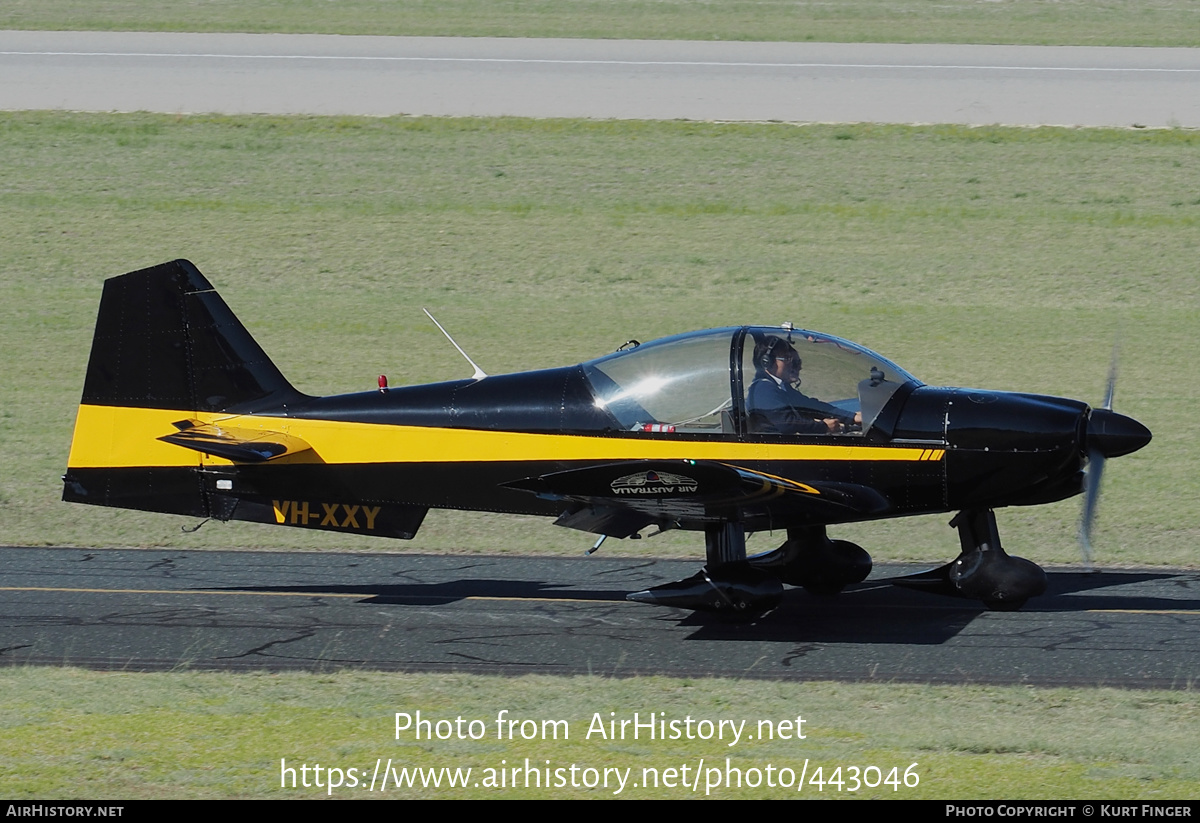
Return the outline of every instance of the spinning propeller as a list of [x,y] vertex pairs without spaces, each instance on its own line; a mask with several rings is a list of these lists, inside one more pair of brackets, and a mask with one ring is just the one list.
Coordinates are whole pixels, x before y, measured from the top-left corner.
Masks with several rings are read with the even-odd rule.
[[1115,413],[1112,409],[1118,369],[1118,346],[1114,344],[1103,405],[1090,411],[1083,444],[1087,455],[1087,466],[1084,479],[1084,499],[1079,530],[1079,539],[1085,567],[1091,571],[1092,565],[1091,538],[1106,458],[1120,456],[1138,450],[1149,442],[1151,434],[1147,428],[1131,418]]

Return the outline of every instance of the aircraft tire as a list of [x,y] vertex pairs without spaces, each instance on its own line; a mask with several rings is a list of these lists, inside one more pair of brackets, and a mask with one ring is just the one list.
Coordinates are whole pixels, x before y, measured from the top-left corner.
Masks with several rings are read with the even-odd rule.
[[1020,610],[1027,601],[1027,598],[1020,599],[989,599],[982,601],[988,610],[1002,612],[1014,612]]
[[802,588],[814,596],[823,597],[837,596],[848,584],[860,582],[870,573],[871,567],[870,555],[860,546],[847,540],[829,540],[830,555],[838,558],[839,564],[823,570],[813,579],[801,583]]

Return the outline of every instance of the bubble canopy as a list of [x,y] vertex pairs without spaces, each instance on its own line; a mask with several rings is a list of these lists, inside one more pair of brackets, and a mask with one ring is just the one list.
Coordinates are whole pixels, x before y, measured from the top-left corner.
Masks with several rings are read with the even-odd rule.
[[789,384],[789,398],[800,396],[812,401],[812,420],[830,415],[852,421],[858,412],[863,423],[847,425],[843,434],[854,436],[869,430],[874,418],[900,386],[922,384],[891,361],[851,341],[818,332],[784,327],[732,327],[681,334],[625,349],[582,364],[598,408],[608,412],[625,431],[744,434],[787,434],[754,425],[751,388],[757,381],[772,380],[765,355],[799,358],[799,380]]

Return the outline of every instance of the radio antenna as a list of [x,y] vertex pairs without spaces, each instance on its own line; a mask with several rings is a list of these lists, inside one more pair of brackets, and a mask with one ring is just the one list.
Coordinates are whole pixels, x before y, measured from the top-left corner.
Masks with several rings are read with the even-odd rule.
[[478,381],[488,376],[467,354],[455,341],[445,329],[427,309],[423,309],[424,312],[455,348],[467,361],[474,368],[474,373],[471,378]]

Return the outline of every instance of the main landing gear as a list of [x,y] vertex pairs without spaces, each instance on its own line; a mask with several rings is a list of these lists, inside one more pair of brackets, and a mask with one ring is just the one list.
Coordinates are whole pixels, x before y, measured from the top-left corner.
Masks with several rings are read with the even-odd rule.
[[901,579],[897,584],[913,588],[981,600],[988,609],[1000,611],[1014,611],[1021,608],[1029,598],[1041,595],[1046,590],[1047,580],[1044,569],[1029,560],[1008,555],[1001,545],[994,512],[990,510],[963,510],[949,524],[960,532],[961,553],[957,559],[938,569]]
[[[788,528],[788,538],[777,550],[747,557],[744,526],[740,523],[724,523],[706,528],[706,566],[693,577],[627,595],[631,601],[739,616],[758,616],[778,606],[785,584],[799,586],[816,595],[834,595],[846,586],[867,578],[873,565],[868,553],[852,542],[829,539],[824,526]],[[1016,611],[1030,598],[1043,594],[1048,584],[1044,569],[1027,559],[1008,555],[1001,545],[994,512],[988,508],[961,511],[949,524],[959,532],[961,553],[954,561],[937,569],[895,581],[905,587],[980,600],[990,610]]]
[[860,547],[847,541],[830,541],[823,526],[788,529],[788,541],[773,551],[747,558],[744,526],[740,523],[724,523],[706,528],[706,567],[690,578],[627,595],[628,600],[678,608],[748,616],[761,614],[776,607],[781,599],[784,583],[800,586],[815,594],[833,595],[847,585],[865,580],[872,566],[869,554]]

